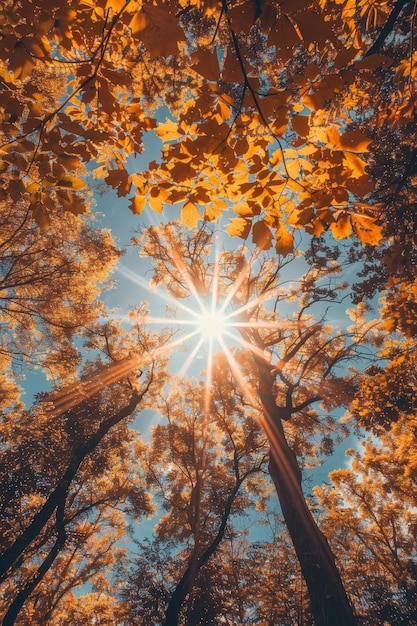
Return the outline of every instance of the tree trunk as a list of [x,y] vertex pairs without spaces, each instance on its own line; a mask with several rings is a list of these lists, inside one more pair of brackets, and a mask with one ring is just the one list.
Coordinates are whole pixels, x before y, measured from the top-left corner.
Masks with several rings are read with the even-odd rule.
[[277,492],[285,522],[292,540],[309,593],[312,612],[316,626],[355,626],[357,622],[335,563],[334,556],[325,537],[318,527],[306,503],[301,486],[301,472],[295,456],[286,440],[278,407],[272,393],[273,378],[263,366],[260,370],[260,394],[265,420],[265,427],[271,448],[269,470]]
[[198,558],[196,553],[192,554],[189,560],[187,568],[172,595],[166,610],[164,626],[177,626],[178,624],[180,610],[184,601],[193,588],[197,575],[200,570],[214,553],[223,539],[233,503],[242,483],[247,476],[252,473],[259,470],[254,468],[238,480],[227,499],[224,512],[223,512],[218,532],[213,540],[201,556]]
[[55,510],[65,499],[69,486],[77,473],[79,467],[83,461],[98,445],[111,428],[130,415],[136,408],[142,396],[134,392],[129,404],[112,417],[104,421],[93,435],[92,434],[85,444],[75,449],[61,479],[41,508],[34,516],[30,524],[16,539],[13,544],[0,555],[0,580],[6,576],[9,569],[22,557],[25,550],[39,535],[43,528],[47,525]]

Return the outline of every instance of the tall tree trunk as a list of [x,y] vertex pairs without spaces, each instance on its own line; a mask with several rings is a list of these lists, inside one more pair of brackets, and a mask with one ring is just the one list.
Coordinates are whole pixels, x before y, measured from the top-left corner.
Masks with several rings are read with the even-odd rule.
[[197,553],[193,553],[189,560],[187,568],[172,595],[166,610],[164,626],[177,626],[178,624],[180,610],[185,599],[192,589],[199,571],[216,551],[224,536],[228,520],[230,516],[233,503],[242,484],[248,475],[260,471],[260,466],[251,469],[238,479],[227,499],[224,511],[223,512],[220,525],[216,535],[212,541],[200,557],[197,557]]
[[271,456],[269,466],[270,475],[274,483],[281,506],[284,519],[293,543],[308,590],[310,599],[312,612],[316,626],[355,626],[357,622],[335,563],[334,556],[325,537],[318,527],[306,503],[301,486],[301,472],[295,455],[286,441],[279,409],[276,404],[272,391],[273,387],[273,378],[267,366],[258,362],[260,376],[259,391],[263,409],[266,431],[271,447]]
[[64,515],[65,505],[65,498],[57,509],[56,520],[57,537],[54,544],[34,575],[19,592],[9,607],[2,621],[2,626],[13,626],[24,604],[34,590],[44,577],[54,562],[57,556],[64,546],[67,538],[65,527]]
[[98,445],[111,428],[130,415],[136,408],[143,395],[134,392],[128,405],[122,409],[112,417],[104,421],[93,435],[91,435],[85,444],[75,449],[67,466],[59,482],[40,509],[34,516],[30,524],[15,540],[13,544],[0,555],[0,580],[6,577],[8,570],[22,557],[25,550],[40,533],[50,520],[55,510],[65,499],[69,486],[76,475],[79,467],[84,460]]

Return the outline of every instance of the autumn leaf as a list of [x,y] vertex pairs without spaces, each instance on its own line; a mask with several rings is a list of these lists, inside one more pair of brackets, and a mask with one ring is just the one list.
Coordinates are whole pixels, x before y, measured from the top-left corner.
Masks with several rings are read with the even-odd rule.
[[193,69],[205,78],[210,81],[217,81],[219,76],[219,66],[216,51],[212,51],[205,49],[201,49],[196,52],[192,55]]
[[226,226],[226,232],[231,236],[236,236],[246,240],[250,231],[251,226],[251,222],[244,218],[231,218]]
[[167,57],[178,54],[178,42],[186,39],[183,31],[178,24],[178,21],[174,13],[171,13],[168,7],[158,6],[148,3],[142,7],[142,20],[138,17],[135,23],[131,24],[131,28],[136,32],[140,33],[140,39],[147,49],[152,59],[159,56]]
[[229,48],[227,54],[223,67],[222,72],[222,80],[225,82],[235,83],[239,83],[242,79],[242,69],[240,65],[239,61],[233,48]]
[[76,190],[84,189],[87,185],[86,181],[75,176],[69,174],[62,178],[57,181],[57,187],[70,188]]
[[352,213],[351,218],[352,226],[355,233],[359,238],[362,244],[378,245],[381,241],[383,236],[382,230],[382,226],[376,223],[375,219],[369,216],[356,213]]
[[346,151],[344,155],[344,161],[351,172],[351,176],[356,179],[362,177],[365,173],[366,161],[365,161],[352,152]]
[[245,3],[235,6],[228,11],[228,17],[231,21],[233,30],[237,33],[244,32],[248,33],[252,27],[255,22],[257,15],[257,5],[254,3]]
[[16,79],[19,79],[23,81],[30,76],[32,71],[35,66],[34,62],[28,51],[24,48],[22,43],[19,40],[16,44],[9,62],[9,68],[13,73]]
[[66,211],[68,211],[74,215],[79,215],[86,212],[86,205],[82,198],[80,198],[77,194],[66,192],[61,190],[57,190],[56,194],[57,196],[57,200]]
[[163,204],[161,200],[157,197],[153,197],[151,194],[148,198],[148,203],[152,210],[157,213],[162,213],[163,208]]
[[349,237],[352,229],[351,221],[351,217],[349,213],[342,211],[337,216],[335,222],[330,223],[330,228],[336,240],[340,240]]
[[277,254],[278,254],[284,257],[290,254],[294,251],[294,238],[291,232],[287,228],[283,222],[281,221],[278,228],[276,229],[276,233],[275,237],[276,241],[275,247]]
[[128,173],[123,167],[119,169],[109,170],[105,179],[107,183],[117,190],[117,194],[120,198],[128,194],[130,190],[132,182],[131,176]]
[[269,45],[276,47],[277,55],[280,58],[284,61],[286,61],[291,58],[293,49],[300,41],[300,37],[298,34],[289,18],[285,14],[281,14],[271,29],[268,38]]
[[252,230],[252,240],[256,247],[262,250],[269,250],[272,246],[272,241],[273,237],[272,233],[270,229],[262,219],[253,225]]
[[309,134],[309,117],[305,115],[297,115],[291,118],[291,122],[293,128],[297,134],[303,137],[307,137]]
[[361,131],[358,129],[354,129],[356,130],[347,131],[340,136],[340,144],[342,148],[351,152],[365,152],[372,140],[368,137]]
[[33,216],[36,222],[41,229],[45,229],[49,227],[50,223],[50,218],[48,212],[44,206],[39,202],[34,204],[30,207],[32,211]]
[[201,218],[198,209],[194,204],[190,202],[186,202],[181,210],[180,217],[181,222],[185,225],[190,228],[194,228],[197,226],[198,222]]
[[175,121],[167,119],[165,122],[159,122],[156,128],[156,133],[164,142],[169,141],[173,141],[184,136],[184,132],[178,128],[178,125]]
[[136,214],[140,215],[146,205],[147,199],[146,201],[146,196],[143,195],[139,193],[135,193],[137,194],[132,198],[131,197],[129,208],[134,214]]

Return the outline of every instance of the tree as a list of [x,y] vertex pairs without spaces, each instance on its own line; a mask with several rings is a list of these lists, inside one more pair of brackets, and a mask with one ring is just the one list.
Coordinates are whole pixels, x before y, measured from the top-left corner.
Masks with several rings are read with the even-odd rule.
[[[208,398],[204,383],[195,381],[178,381],[166,399],[161,399],[158,407],[160,414],[169,423],[156,425],[153,429],[151,442],[137,452],[147,476],[147,485],[155,494],[165,512],[156,524],[154,549],[161,555],[165,544],[175,551],[176,570],[168,567],[164,574],[165,587],[159,600],[154,597],[155,570],[151,589],[141,577],[135,586],[149,588],[147,596],[143,588],[132,612],[150,623],[154,620],[173,626],[190,611],[195,615],[191,623],[199,623],[196,612],[203,609],[201,604],[197,607],[194,586],[206,578],[208,568],[220,569],[217,555],[226,537],[233,533],[233,517],[247,515],[256,504],[261,507],[268,493],[262,476],[267,460],[267,449],[265,439],[253,416],[253,411],[240,405],[233,377],[226,375],[220,364],[215,367],[213,390]],[[154,603],[159,603],[166,597],[165,617],[154,613]],[[156,565],[149,563],[146,571],[154,569]],[[184,614],[183,604],[188,596],[187,607]],[[211,609],[216,610],[210,600]]]
[[[311,312],[317,303],[334,299],[346,285],[337,285],[334,279],[339,267],[329,259],[312,265],[300,281],[298,288],[292,285],[287,290],[280,287],[280,275],[289,261],[279,262],[255,255],[248,263],[243,250],[218,252],[215,262],[209,261],[209,249],[212,238],[212,232],[204,226],[195,237],[188,238],[174,224],[146,229],[140,241],[142,255],[150,255],[155,267],[154,282],[165,282],[169,293],[178,298],[192,293],[197,300],[207,298],[210,291],[219,302],[224,299],[234,308],[231,317],[242,337],[242,343],[253,355],[238,366],[226,348],[225,354],[248,402],[256,405],[263,415],[262,424],[271,446],[269,470],[277,491],[286,524],[291,536],[309,592],[314,617],[317,624],[354,623],[354,617],[328,543],[317,526],[305,501],[301,486],[301,471],[295,454],[308,454],[312,448],[305,435],[310,428],[310,438],[317,427],[317,413],[311,409],[319,401],[326,410],[348,403],[355,387],[355,373],[347,373],[339,366],[353,357],[357,358],[360,345],[366,341],[367,326],[358,324],[348,333],[334,332],[323,320],[316,321]],[[279,303],[290,299],[297,302],[293,316],[281,317],[278,312]],[[329,444],[329,424],[318,422],[323,438],[323,445]],[[267,298],[272,301],[268,309],[262,305]]]
[[362,441],[362,449],[348,451],[351,459],[349,468],[335,471],[330,474],[331,486],[316,490],[316,494],[326,513],[323,525],[327,532],[331,533],[336,553],[342,555],[340,560],[347,586],[356,605],[361,624],[417,624],[417,608],[416,549],[415,540],[416,520],[415,509],[416,501],[415,476],[415,417],[404,414],[385,432],[381,431],[378,439],[367,439]]
[[91,222],[79,219],[69,214],[51,216],[51,230],[38,229],[28,206],[10,203],[4,205],[0,229],[0,266],[1,270],[0,287],[0,327],[2,332],[1,355],[4,382],[1,397],[1,406],[5,409],[18,400],[18,386],[13,394],[10,386],[18,383],[20,370],[44,369],[46,377],[71,381],[81,358],[74,339],[87,326],[104,314],[104,304],[99,298],[101,292],[109,285],[111,272],[120,256],[109,231],[95,228]]
[[[159,385],[164,383],[164,360],[161,356],[158,361],[151,355],[156,340],[138,328],[137,336],[125,335],[115,323],[109,323],[90,330],[89,349],[100,349],[112,359],[118,354],[120,360],[105,368],[98,358],[85,365],[84,379],[75,382],[72,387],[43,396],[37,406],[19,416],[19,428],[16,432],[16,420],[5,420],[2,434],[5,448],[1,468],[3,477],[2,512],[5,533],[1,564],[1,576],[7,580],[4,625],[12,625],[29,596],[36,603],[36,589],[52,566],[63,590],[57,585],[57,600],[49,593],[40,595],[45,600],[37,606],[39,623],[48,618],[71,586],[64,576],[82,563],[85,546],[89,540],[94,545],[115,543],[125,529],[124,517],[116,508],[135,518],[150,512],[150,505],[134,466],[131,447],[136,435],[127,427],[137,408],[154,383],[157,370]],[[94,566],[87,560],[84,577],[73,574],[77,585],[100,569],[100,560]],[[104,559],[101,568],[112,562]],[[136,352],[131,356],[126,356],[133,348]],[[107,529],[102,540],[99,534]]]

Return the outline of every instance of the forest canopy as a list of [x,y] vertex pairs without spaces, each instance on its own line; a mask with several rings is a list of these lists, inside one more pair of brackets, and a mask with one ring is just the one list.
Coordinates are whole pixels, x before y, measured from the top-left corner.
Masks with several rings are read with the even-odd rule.
[[[1,617],[3,626],[35,624],[126,626],[160,624],[370,626],[417,624],[416,411],[416,94],[415,3],[410,0],[69,0],[4,0],[0,9],[0,403]],[[128,307],[111,308],[121,293],[116,280],[123,254],[136,286]],[[135,230],[117,241],[126,214]]]

